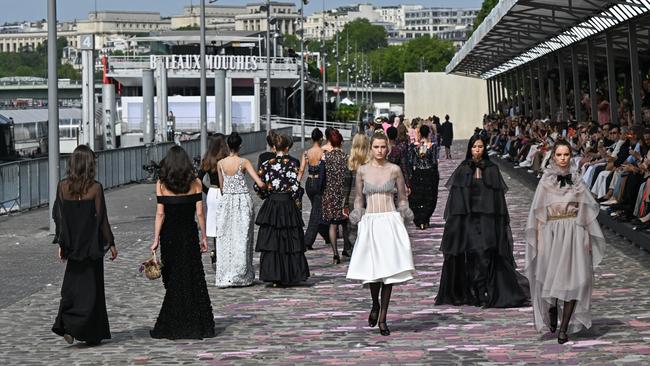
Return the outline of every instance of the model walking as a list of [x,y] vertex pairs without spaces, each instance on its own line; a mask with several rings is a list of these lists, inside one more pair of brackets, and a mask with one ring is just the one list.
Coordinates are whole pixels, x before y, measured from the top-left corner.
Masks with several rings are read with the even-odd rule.
[[55,243],[59,244],[59,257],[66,262],[65,273],[61,289],[61,299],[58,313],[52,331],[65,339],[70,345],[76,340],[84,341],[89,345],[99,344],[102,340],[111,338],[105,299],[103,257],[110,249],[112,261],[118,254],[108,219],[102,185],[95,180],[96,165],[94,152],[87,145],[78,145],[70,158],[66,179],[58,183],[56,199],[52,213],[56,228]]
[[210,299],[207,289],[201,256],[208,249],[202,198],[202,183],[194,176],[192,164],[186,152],[179,146],[173,146],[161,163],[160,180],[156,183],[157,204],[154,233],[154,241],[150,248],[154,252],[161,246],[162,280],[166,291],[161,309],[154,327],[150,332],[152,338],[183,339],[201,339],[215,336],[214,321]]
[[469,141],[466,158],[453,173],[446,185],[449,190],[449,194],[444,216],[446,221],[440,249],[444,254],[444,259],[436,305],[448,304],[453,305],[470,305],[499,308],[523,306],[528,303],[527,279],[517,272],[513,254],[513,243],[505,197],[507,187],[497,166],[488,159],[485,147],[485,142],[479,135],[474,135]]
[[302,190],[298,180],[299,161],[288,154],[291,142],[290,138],[285,135],[278,135],[276,142],[276,157],[264,162],[258,172],[261,179],[266,185],[268,189],[255,185],[255,189],[264,202],[257,215],[256,222],[259,227],[256,247],[256,251],[260,252],[260,280],[278,285],[293,285],[307,280],[309,276],[309,267],[304,253],[305,249],[302,214],[300,210]]
[[430,219],[434,212],[437,205],[439,177],[438,166],[438,152],[437,137],[433,134],[433,139],[429,138],[431,130],[427,125],[422,125],[418,130],[418,139],[419,143],[410,145],[408,153],[408,165],[411,177],[411,193],[409,196],[409,205],[414,213],[414,223],[419,229],[423,230],[429,227]]
[[312,147],[305,152],[302,159],[298,181],[302,181],[302,175],[306,167],[308,175],[305,186],[306,193],[311,203],[311,208],[309,220],[305,234],[305,244],[308,250],[312,250],[318,233],[324,238],[326,242],[329,242],[328,227],[322,223],[322,197],[325,178],[325,164],[322,159],[324,150],[321,147],[323,135],[320,129],[316,128],[311,132]]
[[[398,166],[386,161],[385,157],[388,151],[388,142],[384,134],[375,134],[371,141],[372,160],[358,169],[355,179],[355,196],[354,209],[350,215],[351,222],[358,225],[358,234],[347,275],[348,279],[361,280],[364,284],[369,284],[372,301],[372,306],[368,321],[369,326],[379,325],[380,334],[386,336],[391,334],[386,322],[393,285],[405,282],[412,279],[415,271],[413,263],[410,240],[404,222],[412,220],[413,215],[408,206],[404,179]],[[396,189],[398,193],[398,208],[395,207],[393,194]]]
[[558,343],[562,344],[568,341],[568,334],[578,332],[581,328],[591,328],[591,299],[594,275],[593,271],[603,257],[605,240],[597,220],[599,206],[581,179],[577,167],[571,161],[571,147],[566,141],[560,140],[555,145],[552,151],[552,162],[545,171],[535,192],[526,227],[526,273],[530,282],[535,326],[539,332],[547,328],[554,333],[557,329],[558,314],[562,314],[558,337]]
[[217,287],[228,287],[247,286],[252,284],[255,277],[253,265],[253,238],[254,234],[253,217],[253,203],[245,179],[245,172],[249,175],[259,187],[265,187],[264,183],[260,180],[250,161],[239,156],[242,139],[238,133],[234,132],[227,139],[227,144],[231,154],[218,163],[220,184],[223,194],[218,205],[218,211],[222,213],[217,219],[217,243],[216,278],[215,282]]
[[[217,219],[219,216],[218,203],[222,194],[218,171],[218,164],[220,160],[228,156],[229,151],[223,134],[218,134],[210,138],[210,143],[207,151],[202,160],[200,169],[198,173],[198,177],[203,184],[203,190],[206,207],[206,236],[213,238],[214,249],[210,251],[211,262],[216,264],[216,255]],[[205,178],[207,174],[209,181],[206,185]]]
[[342,150],[343,137],[338,130],[332,130],[329,142],[331,146],[331,151],[324,153],[323,159],[325,163],[325,186],[322,200],[323,210],[322,218],[324,223],[329,224],[329,238],[333,253],[333,264],[340,264],[340,258],[337,246],[338,226],[342,225],[346,222],[347,218],[344,214],[343,205],[343,191],[347,161],[347,156]]
[[[345,215],[349,217],[349,213],[354,209],[354,195],[352,194],[355,187],[356,174],[359,168],[370,160],[369,152],[370,148],[369,139],[365,134],[356,134],[353,139],[345,174],[345,178],[343,200],[344,198],[343,208]],[[356,240],[358,227],[349,221],[343,226],[344,244],[343,256],[350,257],[352,252],[353,246]]]

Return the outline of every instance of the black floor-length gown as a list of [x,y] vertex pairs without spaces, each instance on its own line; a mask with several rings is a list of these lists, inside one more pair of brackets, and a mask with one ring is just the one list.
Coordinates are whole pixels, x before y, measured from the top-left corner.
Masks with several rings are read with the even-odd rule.
[[416,226],[424,225],[428,225],[437,205],[438,195],[439,174],[438,167],[438,149],[437,142],[434,142],[429,145],[410,145],[408,152],[408,161],[411,189],[411,193],[409,196],[409,206],[415,215],[413,221]]
[[66,179],[59,183],[53,210],[53,218],[56,224],[55,242],[59,244],[63,256],[67,259],[65,272],[61,290],[61,299],[58,314],[51,331],[61,336],[68,334],[78,340],[97,344],[102,340],[111,338],[105,300],[103,258],[110,246],[114,245],[114,238],[108,221],[102,185],[95,181],[84,195],[71,195],[70,190],[70,182]]
[[150,333],[153,338],[182,339],[201,339],[215,336],[214,321],[211,304],[207,288],[201,256],[197,225],[195,219],[195,213],[196,203],[202,199],[201,193],[192,195],[178,196],[157,196],[158,203],[164,205],[165,218],[160,233],[160,241],[162,268],[162,280],[166,291],[162,306],[154,328]]
[[[462,304],[499,308],[526,306],[529,302],[529,292],[527,280],[515,270],[516,265],[513,254],[513,242],[505,196],[507,188],[496,165],[486,159],[478,163],[466,159],[454,172],[447,184],[449,195],[445,212],[446,222],[440,249],[444,254],[444,261],[436,304],[464,305]],[[477,167],[480,171],[481,178],[474,176]]]

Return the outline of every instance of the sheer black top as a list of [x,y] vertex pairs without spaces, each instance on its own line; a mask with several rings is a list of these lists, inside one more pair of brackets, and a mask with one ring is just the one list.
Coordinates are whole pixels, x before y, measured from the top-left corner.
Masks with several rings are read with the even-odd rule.
[[76,260],[101,259],[110,247],[115,245],[114,238],[108,219],[102,184],[95,181],[84,195],[73,195],[70,191],[70,182],[65,179],[59,182],[57,189],[57,194],[52,213],[56,228],[54,243],[59,244],[64,258]]

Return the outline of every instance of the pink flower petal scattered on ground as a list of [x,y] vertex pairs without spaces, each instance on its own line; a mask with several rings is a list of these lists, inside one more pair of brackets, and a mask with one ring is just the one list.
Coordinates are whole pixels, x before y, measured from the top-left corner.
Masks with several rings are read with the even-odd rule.
[[590,347],[598,345],[601,345],[612,344],[612,342],[596,340],[587,340],[583,341],[577,341],[573,343],[573,347]]
[[200,353],[196,356],[198,356],[199,360],[210,360],[214,359],[214,355],[211,353]]

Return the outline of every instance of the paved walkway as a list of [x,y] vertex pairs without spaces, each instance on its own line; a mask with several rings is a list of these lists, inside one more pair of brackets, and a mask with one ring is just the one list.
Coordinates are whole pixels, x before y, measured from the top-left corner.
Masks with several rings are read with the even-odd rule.
[[[447,191],[442,187],[432,229],[422,232],[409,225],[418,274],[416,280],[394,289],[388,322],[393,335],[384,338],[365,325],[370,306],[368,290],[345,279],[347,261],[338,266],[330,265],[331,253],[321,240],[315,244],[317,250],[307,253],[312,275],[307,285],[288,289],[273,289],[259,283],[252,287],[222,290],[209,287],[218,329],[217,337],[200,341],[171,341],[150,339],[148,333],[155,321],[164,292],[161,281],[148,281],[137,272],[139,262],[146,257],[152,234],[155,196],[152,185],[133,185],[107,192],[108,209],[120,251],[118,261],[106,264],[106,296],[113,338],[99,347],[89,348],[82,344],[69,345],[49,331],[57,311],[63,266],[57,263],[54,247],[45,245],[50,240],[41,229],[47,222],[45,209],[0,220],[0,295],[9,294],[12,300],[0,302],[0,364],[9,364],[193,364],[216,365],[243,364],[460,364],[464,365],[481,364],[650,364],[650,298],[648,294],[650,255],[607,231],[608,252],[597,274],[593,302],[594,327],[564,345],[558,345],[552,336],[538,334],[533,330],[531,309],[483,309],[471,307],[434,306],[443,255],[437,250],[442,234],[442,217]],[[517,262],[522,266],[524,246],[523,229],[533,191],[506,176],[510,189],[507,197],[512,221]],[[442,186],[459,161],[442,160],[440,166]],[[208,282],[214,283],[214,275],[206,255],[204,260]],[[455,156],[464,155],[464,146],[456,146]],[[304,214],[307,219],[309,204],[305,198]]]

